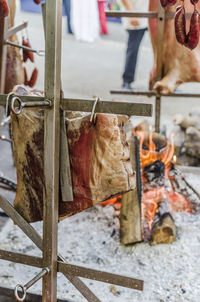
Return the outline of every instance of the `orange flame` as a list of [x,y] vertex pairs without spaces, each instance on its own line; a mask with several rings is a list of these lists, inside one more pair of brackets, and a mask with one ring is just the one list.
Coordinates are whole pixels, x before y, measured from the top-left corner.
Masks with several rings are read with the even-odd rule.
[[141,158],[141,162],[142,168],[158,160],[162,161],[165,165],[167,168],[170,163],[173,157],[174,153],[174,139],[173,141],[174,134],[172,133],[168,142],[165,148],[157,152],[155,143],[153,141],[153,137],[152,126],[150,126],[149,133],[149,143],[148,150],[143,149],[143,145],[145,137],[145,132],[143,131],[137,131],[137,134],[140,138],[140,146]]

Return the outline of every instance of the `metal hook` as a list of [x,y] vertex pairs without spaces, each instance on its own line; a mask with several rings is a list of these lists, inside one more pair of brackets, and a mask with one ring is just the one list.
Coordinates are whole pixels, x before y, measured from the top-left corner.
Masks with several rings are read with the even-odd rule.
[[94,117],[96,106],[98,102],[98,101],[102,100],[98,97],[96,97],[92,110],[90,118],[90,122],[92,122],[94,119]]
[[6,117],[10,116],[9,115],[9,104],[10,100],[13,100],[11,98],[15,95],[14,92],[10,92],[7,96],[6,101]]
[[[42,269],[42,271],[31,280],[27,283],[24,285],[18,284],[16,285],[14,293],[15,293],[15,298],[16,296],[17,301],[24,301],[26,297],[26,294],[27,290],[31,287],[42,278],[50,272],[50,270],[47,266],[46,268]],[[22,295],[20,298],[19,294],[19,289]]]
[[24,102],[18,97],[16,96],[12,99],[11,104],[11,110],[17,115],[21,114],[23,109],[26,107],[32,107],[30,108],[39,107],[45,107],[43,106],[50,107],[52,104],[53,103],[49,100],[40,101],[30,102]]

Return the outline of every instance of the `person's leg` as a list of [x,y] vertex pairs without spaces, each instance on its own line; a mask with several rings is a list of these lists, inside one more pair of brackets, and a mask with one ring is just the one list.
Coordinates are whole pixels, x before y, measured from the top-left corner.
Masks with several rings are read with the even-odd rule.
[[127,87],[134,81],[135,77],[135,73],[137,61],[137,58],[140,44],[143,37],[146,29],[140,29],[138,30],[128,30],[128,36],[129,34],[128,40],[128,44],[126,54],[125,69],[123,75],[123,81],[125,84],[128,83]]
[[64,5],[66,14],[67,16],[67,23],[68,33],[72,34],[71,23],[71,17],[70,13],[71,9],[71,0],[63,0]]

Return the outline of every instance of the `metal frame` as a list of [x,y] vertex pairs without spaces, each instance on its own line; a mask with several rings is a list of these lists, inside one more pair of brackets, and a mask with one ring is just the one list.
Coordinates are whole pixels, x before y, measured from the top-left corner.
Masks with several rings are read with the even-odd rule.
[[[146,12],[112,11],[106,11],[106,15],[109,17],[130,17],[141,18],[156,19],[158,20],[157,33],[157,68],[156,75],[157,81],[161,79],[163,74],[162,65],[162,61],[163,57],[162,56],[163,48],[164,32],[165,20],[174,18],[175,13],[165,11],[163,7],[161,6],[160,1],[158,1],[159,5],[158,6],[158,11],[156,12],[148,11],[150,12]],[[189,97],[200,98],[200,93],[189,93],[175,92],[169,95],[165,95],[159,94],[148,90],[144,91],[140,91],[120,90],[114,89],[110,91],[111,94],[132,95],[142,95],[150,97],[155,97],[155,128],[156,132],[160,133],[160,125],[161,107],[161,103],[162,97]],[[190,18],[192,14],[187,13],[185,18]]]
[[[23,254],[0,250],[0,258],[5,260],[41,268],[46,270],[45,274],[41,273],[30,281],[24,287],[20,285],[20,288],[28,288],[30,284],[42,276],[43,278],[42,301],[47,302],[53,302],[57,301],[57,272],[63,273],[66,277],[89,302],[101,302],[96,296],[78,277],[88,278],[97,281],[110,283],[138,290],[143,290],[143,281],[128,277],[121,276],[88,268],[78,266],[69,264],[65,261],[64,257],[58,254],[57,248],[58,210],[59,196],[58,192],[59,184],[59,163],[61,155],[62,145],[60,148],[60,126],[62,123],[61,115],[63,110],[85,111],[91,112],[94,104],[94,100],[87,100],[63,98],[61,90],[61,39],[62,17],[62,0],[47,0],[43,8],[43,16],[46,16],[44,21],[46,45],[45,70],[45,93],[44,97],[19,97],[23,102],[23,107],[30,107],[30,102],[32,102],[31,106],[37,107],[41,105],[41,101],[51,101],[51,106],[43,106],[45,113],[44,164],[45,176],[45,186],[43,202],[44,203],[43,216],[43,240],[36,231],[14,208],[4,197],[0,195],[0,207],[43,252],[43,257],[38,257],[28,256]],[[152,106],[148,104],[139,104],[120,102],[109,102],[100,100],[96,107],[96,112],[114,113],[132,115],[152,116]],[[0,94],[0,105],[6,105],[7,94]],[[0,40],[0,47],[5,47],[5,39],[8,35],[8,31]],[[5,80],[1,77],[0,84]],[[18,31],[12,29],[11,33]],[[5,57],[0,61],[4,63]],[[70,175],[70,167],[67,174]],[[1,93],[5,92],[2,89]]]

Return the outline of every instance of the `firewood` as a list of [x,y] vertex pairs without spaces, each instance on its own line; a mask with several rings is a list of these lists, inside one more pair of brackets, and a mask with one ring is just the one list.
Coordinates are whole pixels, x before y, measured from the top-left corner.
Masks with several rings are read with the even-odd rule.
[[176,237],[176,227],[173,219],[170,213],[168,202],[165,198],[159,205],[158,213],[155,215],[151,233],[151,243],[152,245],[159,244],[165,244],[172,243],[175,241]]
[[121,211],[120,214],[120,240],[122,244],[126,245],[135,243],[140,242],[142,241],[141,228],[141,212],[138,198],[137,189],[136,189],[124,194],[123,194]]
[[122,201],[120,216],[120,239],[121,243],[125,245],[137,243],[142,241],[141,224],[141,206],[142,190],[141,169],[139,153],[139,141],[137,137],[135,137],[131,139],[130,148],[130,155],[131,153],[130,159],[132,168],[137,174],[137,185],[135,189],[127,193],[123,194]]
[[[167,139],[161,135],[155,132],[152,133],[152,137],[153,143],[154,143],[156,147],[156,151],[158,152],[164,148],[166,147],[167,143]],[[145,133],[143,144],[143,149],[149,150],[149,136],[150,132],[148,131],[146,132]]]

